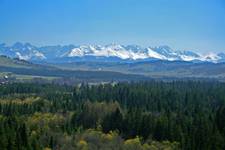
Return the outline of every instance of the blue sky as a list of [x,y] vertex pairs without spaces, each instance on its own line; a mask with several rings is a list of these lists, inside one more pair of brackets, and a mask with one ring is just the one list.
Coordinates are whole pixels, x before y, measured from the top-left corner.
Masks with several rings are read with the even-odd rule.
[[74,44],[106,44],[110,43],[127,44],[137,44],[145,46],[151,46],[168,45],[177,50],[192,50],[204,52],[213,51],[220,51],[225,52],[225,0],[0,0],[0,42],[11,44],[18,41],[25,42],[29,42],[36,45]]

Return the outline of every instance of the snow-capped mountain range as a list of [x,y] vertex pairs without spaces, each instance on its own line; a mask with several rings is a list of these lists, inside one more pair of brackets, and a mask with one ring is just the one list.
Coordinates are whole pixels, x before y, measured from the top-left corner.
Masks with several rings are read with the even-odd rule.
[[37,47],[32,45],[28,43],[19,43],[19,42],[9,46],[5,44],[0,44],[0,55],[3,55],[14,58],[17,58],[30,61],[51,62],[56,61],[58,62],[63,61],[61,62],[69,61],[67,62],[83,60],[88,61],[86,60],[122,61],[136,61],[155,60],[178,61],[206,62],[212,62],[214,63],[225,62],[225,53],[212,53],[204,54],[196,53],[192,51],[178,51],[174,50],[167,46],[151,47],[143,47],[136,45],[127,45],[111,44],[103,46],[99,45],[83,45],[77,46],[73,45],[61,46],[60,45],[56,46],[51,46]]

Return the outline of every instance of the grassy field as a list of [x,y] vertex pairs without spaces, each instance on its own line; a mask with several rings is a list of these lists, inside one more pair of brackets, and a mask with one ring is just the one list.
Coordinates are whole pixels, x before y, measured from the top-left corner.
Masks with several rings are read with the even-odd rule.
[[37,78],[48,80],[51,80],[49,81],[56,79],[60,78],[59,77],[55,77],[45,76],[40,76],[26,75],[13,75],[15,76],[17,80],[31,80]]

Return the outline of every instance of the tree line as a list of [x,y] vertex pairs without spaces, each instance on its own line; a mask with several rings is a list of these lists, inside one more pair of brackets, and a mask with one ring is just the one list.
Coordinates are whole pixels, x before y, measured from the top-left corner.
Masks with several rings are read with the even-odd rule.
[[0,144],[3,150],[42,149],[46,148],[53,149],[123,149],[157,149],[212,150],[218,150],[225,149],[225,83],[216,82],[183,81],[169,82],[161,82],[152,81],[148,82],[141,82],[110,84],[102,84],[96,85],[82,84],[78,86],[61,86],[50,84],[14,83],[0,86]]

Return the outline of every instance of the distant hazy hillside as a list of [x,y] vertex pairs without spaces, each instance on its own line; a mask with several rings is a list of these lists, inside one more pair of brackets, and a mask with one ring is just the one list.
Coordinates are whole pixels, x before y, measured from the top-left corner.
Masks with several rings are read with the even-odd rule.
[[132,75],[109,71],[91,71],[71,70],[64,70],[59,68],[53,67],[51,67],[47,65],[39,65],[28,62],[23,60],[13,59],[9,58],[5,56],[0,56],[0,73],[5,73],[3,72],[11,73],[17,75],[41,76],[46,77],[52,77],[67,78],[65,79],[71,78],[74,80],[79,80],[80,82],[85,81],[121,81],[142,80],[147,80],[151,78],[147,77],[146,77],[142,75]]
[[0,66],[15,67],[30,68],[32,65],[32,63],[29,63],[29,62],[17,59],[12,59],[6,56],[0,56]]
[[225,78],[225,63],[216,63],[218,64],[208,62],[200,63],[187,62],[179,61],[149,61],[147,62],[137,62],[133,63],[119,62],[120,63],[112,62],[104,62],[106,63],[98,62],[78,62],[59,64],[54,64],[54,66],[66,69],[70,69],[78,70],[76,69],[91,70],[114,71],[125,73],[146,75],[146,76],[159,78],[168,77],[183,78],[187,77],[206,78]]

